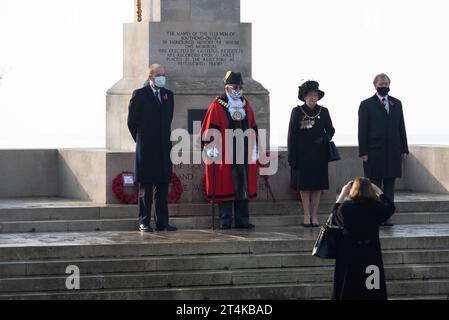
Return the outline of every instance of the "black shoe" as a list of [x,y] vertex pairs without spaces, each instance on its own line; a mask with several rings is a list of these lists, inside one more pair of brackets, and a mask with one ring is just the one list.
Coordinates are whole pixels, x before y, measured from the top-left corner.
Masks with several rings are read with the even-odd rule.
[[169,232],[174,232],[178,231],[178,228],[173,226],[168,225],[166,228],[166,231]]
[[312,223],[312,227],[315,228],[319,228],[320,226],[321,225],[317,224]]
[[303,222],[302,226],[305,228],[312,228],[313,226],[313,224],[304,224]]
[[234,227],[237,229],[254,229],[255,227],[256,226],[252,224],[249,224],[245,225],[241,225]]
[[142,224],[139,227],[139,231],[147,233],[149,233],[153,232],[153,230],[150,226],[146,226]]
[[156,227],[156,231],[161,232],[163,231],[172,232],[178,231],[179,230],[175,227],[169,225],[167,226],[158,226]]
[[231,229],[231,226],[227,225],[220,225],[220,229],[223,230],[227,230]]

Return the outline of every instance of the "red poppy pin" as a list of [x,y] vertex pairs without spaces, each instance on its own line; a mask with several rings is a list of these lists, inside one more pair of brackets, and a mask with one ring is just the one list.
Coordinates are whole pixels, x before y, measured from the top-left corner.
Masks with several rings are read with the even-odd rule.
[[167,102],[168,100],[168,96],[166,93],[163,97],[163,101]]

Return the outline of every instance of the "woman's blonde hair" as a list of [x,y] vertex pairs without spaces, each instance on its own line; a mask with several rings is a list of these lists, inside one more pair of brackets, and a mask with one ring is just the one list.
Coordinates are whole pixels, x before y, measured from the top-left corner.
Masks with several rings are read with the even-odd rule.
[[363,199],[377,199],[377,196],[374,189],[373,188],[370,180],[366,178],[358,177],[353,182],[352,187],[349,194],[349,198],[352,200]]

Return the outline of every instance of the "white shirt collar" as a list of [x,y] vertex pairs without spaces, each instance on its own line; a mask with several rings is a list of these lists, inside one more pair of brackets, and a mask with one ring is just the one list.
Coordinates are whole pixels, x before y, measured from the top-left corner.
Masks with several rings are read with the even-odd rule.
[[160,92],[160,89],[156,89],[150,82],[150,86],[153,91],[153,93]]
[[385,98],[387,102],[389,100],[389,96],[387,95],[383,97],[376,92],[376,94],[380,101],[381,101]]

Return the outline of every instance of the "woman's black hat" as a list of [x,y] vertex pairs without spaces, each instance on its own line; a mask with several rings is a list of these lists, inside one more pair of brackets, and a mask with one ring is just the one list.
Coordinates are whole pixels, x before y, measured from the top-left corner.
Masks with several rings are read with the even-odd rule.
[[299,92],[298,96],[301,101],[305,102],[305,98],[308,93],[313,91],[318,92],[319,96],[318,100],[321,100],[325,95],[325,93],[319,89],[319,83],[316,81],[309,80],[302,84],[303,85],[299,87]]
[[225,86],[226,85],[242,85],[244,84],[242,76],[240,72],[238,73],[236,73],[231,70],[229,71],[228,71],[224,79]]

